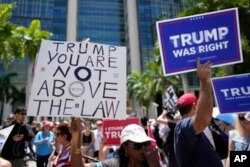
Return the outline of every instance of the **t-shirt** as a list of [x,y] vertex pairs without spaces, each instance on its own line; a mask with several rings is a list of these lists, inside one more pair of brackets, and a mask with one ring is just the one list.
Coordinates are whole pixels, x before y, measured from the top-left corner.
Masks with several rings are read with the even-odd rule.
[[179,167],[223,167],[222,163],[218,154],[215,149],[211,144],[203,132],[200,134],[196,135],[193,126],[192,122],[192,118],[185,118],[177,123],[175,130],[174,137],[174,148],[176,157]]

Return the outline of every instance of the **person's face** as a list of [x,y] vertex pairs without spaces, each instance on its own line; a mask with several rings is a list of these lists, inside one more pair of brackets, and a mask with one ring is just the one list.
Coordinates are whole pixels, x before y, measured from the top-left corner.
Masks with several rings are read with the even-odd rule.
[[43,130],[44,128],[45,133],[46,132],[50,131],[50,126],[48,125],[44,125]]
[[245,118],[245,114],[240,114],[239,113],[238,118],[243,127],[247,129],[250,129],[250,121],[249,121]]
[[91,129],[91,125],[87,124],[85,127],[85,130],[89,132]]
[[137,143],[130,141],[128,141],[124,146],[124,148],[129,157],[139,161],[141,161],[145,160],[146,157],[145,156],[143,150],[143,148],[148,146],[152,143],[151,142]]
[[8,116],[7,119],[8,123],[12,123],[10,122],[14,121],[15,117],[14,119],[14,116]]
[[19,122],[24,122],[26,118],[27,113],[25,112],[27,111],[20,111],[20,112],[15,114],[16,116],[16,120]]
[[102,125],[97,125],[98,130],[101,131],[102,127]]
[[61,144],[62,144],[63,140],[63,134],[59,131],[57,131],[56,134],[56,141]]

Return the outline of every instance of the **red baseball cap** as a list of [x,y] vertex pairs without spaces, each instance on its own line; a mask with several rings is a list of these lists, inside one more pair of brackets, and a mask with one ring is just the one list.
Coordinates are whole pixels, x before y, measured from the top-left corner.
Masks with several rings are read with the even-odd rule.
[[175,107],[180,108],[181,108],[186,106],[190,104],[196,103],[198,100],[194,94],[190,93],[187,93],[185,94],[180,97],[179,97],[177,106]]

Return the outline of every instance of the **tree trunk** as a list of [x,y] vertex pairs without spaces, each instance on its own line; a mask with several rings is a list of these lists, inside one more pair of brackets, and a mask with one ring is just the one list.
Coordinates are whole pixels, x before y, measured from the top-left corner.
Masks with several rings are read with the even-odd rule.
[[28,107],[30,95],[31,95],[31,90],[34,77],[34,73],[35,67],[34,69],[34,64],[31,60],[28,65],[28,72],[26,88],[26,102],[25,100],[26,107]]

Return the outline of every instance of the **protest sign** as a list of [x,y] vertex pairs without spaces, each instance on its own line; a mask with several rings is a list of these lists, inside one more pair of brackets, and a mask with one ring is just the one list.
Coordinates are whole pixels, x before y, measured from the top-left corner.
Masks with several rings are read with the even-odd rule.
[[136,124],[140,125],[140,119],[137,117],[132,117],[134,118],[129,118],[121,120],[115,119],[104,119],[103,122],[103,136],[105,137],[106,141],[105,140],[105,145],[120,145],[120,138],[121,132],[125,126],[129,125],[130,124]]
[[217,105],[219,109],[220,113],[232,113],[245,112],[249,112],[250,110],[250,73],[246,74],[236,75],[231,76],[216,78],[212,78],[212,84],[215,97]]
[[196,70],[196,58],[200,56],[202,64],[203,63],[208,60],[212,61],[213,67],[239,63],[243,62],[241,44],[238,14],[238,9],[235,8],[230,9],[196,15],[162,21],[158,21],[156,24],[163,68],[163,72],[165,76],[188,72]]
[[175,111],[176,109],[176,107],[175,107],[178,102],[178,98],[176,94],[172,85],[168,87],[164,94],[163,105],[164,107],[168,107],[167,108]]
[[28,115],[33,116],[43,116],[74,117],[107,118],[124,118],[126,115],[126,47],[121,47],[94,43],[55,41],[43,40],[40,49],[35,70],[35,74],[28,106]]
[[2,150],[5,143],[9,136],[11,132],[14,127],[14,125],[10,126],[6,128],[0,130],[0,154]]

